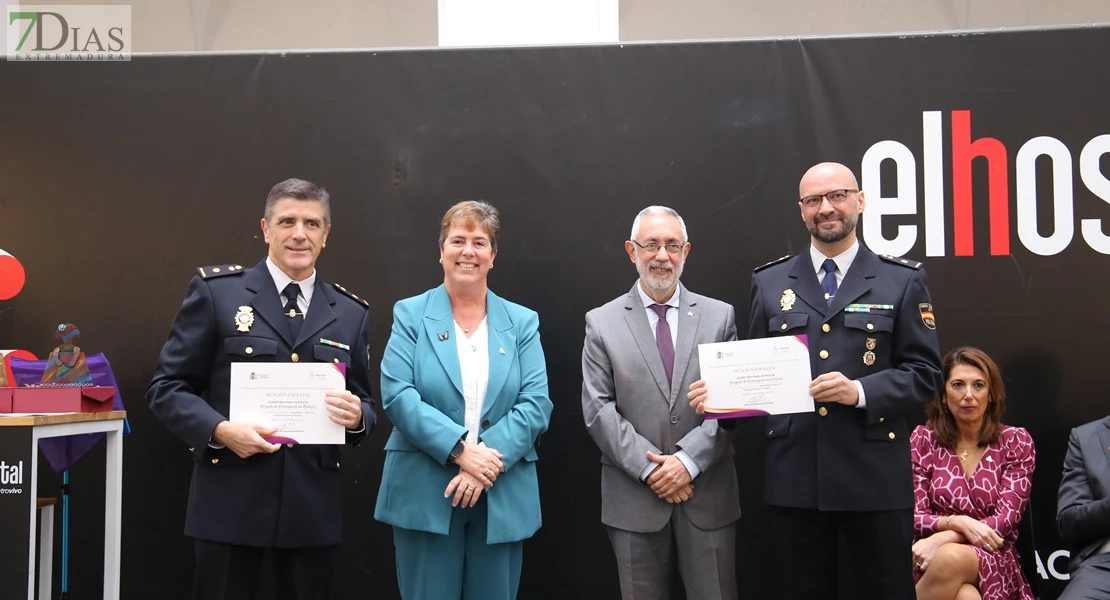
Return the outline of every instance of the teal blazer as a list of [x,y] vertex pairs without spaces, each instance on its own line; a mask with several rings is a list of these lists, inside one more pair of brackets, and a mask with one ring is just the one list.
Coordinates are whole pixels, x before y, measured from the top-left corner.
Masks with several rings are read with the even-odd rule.
[[[375,519],[404,529],[448,534],[453,506],[443,492],[460,468],[447,462],[451,449],[468,432],[464,426],[465,403],[461,386],[461,374],[449,297],[443,284],[420,295],[400,301],[394,306],[394,322],[381,365],[382,405],[394,428],[387,442],[384,471],[375,509]],[[541,525],[535,442],[547,428],[553,406],[549,396],[545,361],[538,330],[538,316],[534,311],[504,300],[489,291],[487,295],[487,322],[489,354],[488,388],[481,414],[479,440],[502,453],[505,471],[486,493],[488,508],[487,544],[518,541],[532,536]],[[441,341],[444,331],[453,335]]]

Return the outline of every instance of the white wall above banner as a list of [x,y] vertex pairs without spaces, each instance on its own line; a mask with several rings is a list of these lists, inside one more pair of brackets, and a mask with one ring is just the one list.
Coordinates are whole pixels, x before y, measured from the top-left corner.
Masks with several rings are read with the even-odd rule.
[[495,46],[518,45],[586,44],[619,41],[619,0],[438,0],[438,40],[440,46]]

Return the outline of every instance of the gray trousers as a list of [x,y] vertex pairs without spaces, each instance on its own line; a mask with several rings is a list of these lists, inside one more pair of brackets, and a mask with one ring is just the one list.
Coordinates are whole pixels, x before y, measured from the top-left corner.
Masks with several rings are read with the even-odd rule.
[[649,533],[630,532],[612,527],[606,528],[616,557],[622,600],[670,600],[670,575],[676,561],[688,600],[738,600],[735,570],[735,523],[713,530],[701,530],[691,523],[680,506],[663,529]]
[[1076,571],[1071,574],[1069,583],[1058,600],[1110,600],[1110,553],[1104,553],[1087,559]]

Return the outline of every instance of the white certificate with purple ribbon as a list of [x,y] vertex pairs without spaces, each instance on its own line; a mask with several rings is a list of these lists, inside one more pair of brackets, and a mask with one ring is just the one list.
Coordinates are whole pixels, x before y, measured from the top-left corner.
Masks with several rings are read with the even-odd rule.
[[814,401],[808,390],[812,380],[809,352],[806,335],[798,335],[705,344],[698,346],[701,377],[705,382],[708,395],[704,405],[706,418],[730,418],[812,412],[814,408]]
[[345,390],[345,378],[340,365],[320,362],[282,363],[235,362],[231,364],[229,419],[275,428],[278,432],[265,438],[272,443],[321,444],[345,444],[345,428],[330,419],[325,400],[327,390]]

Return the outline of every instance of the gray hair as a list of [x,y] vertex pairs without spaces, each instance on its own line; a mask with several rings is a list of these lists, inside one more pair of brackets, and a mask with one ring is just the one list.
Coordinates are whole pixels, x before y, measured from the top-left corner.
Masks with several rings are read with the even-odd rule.
[[267,196],[264,211],[264,218],[268,224],[273,216],[273,209],[275,204],[282,199],[288,198],[297,200],[318,202],[322,205],[324,212],[324,226],[331,226],[330,196],[326,189],[303,179],[290,178],[277,184],[272,188]]
[[632,226],[630,239],[638,241],[637,239],[639,235],[640,225],[642,218],[649,215],[661,215],[670,216],[676,218],[680,224],[684,243],[689,241],[687,230],[684,220],[676,211],[668,207],[659,205],[654,205],[643,209],[636,217]]

